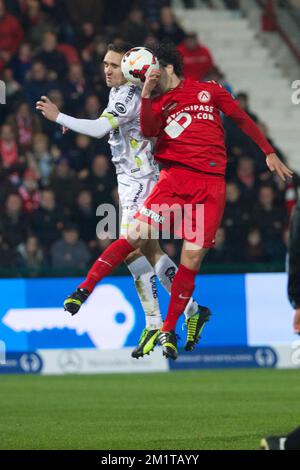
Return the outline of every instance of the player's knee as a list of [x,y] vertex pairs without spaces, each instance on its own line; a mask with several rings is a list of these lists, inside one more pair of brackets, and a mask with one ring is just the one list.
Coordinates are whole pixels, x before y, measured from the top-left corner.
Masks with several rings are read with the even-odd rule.
[[185,247],[182,252],[181,260],[181,264],[183,264],[187,267],[192,270],[199,270],[202,262],[205,256],[208,251],[207,249],[199,248],[195,245],[191,248],[192,247]]
[[131,263],[140,257],[144,255],[143,254],[140,249],[138,249],[128,255],[125,261],[127,265]]
[[164,253],[161,248],[158,240],[147,240],[142,244],[141,249],[144,255],[149,261],[152,265],[155,265],[158,260]]

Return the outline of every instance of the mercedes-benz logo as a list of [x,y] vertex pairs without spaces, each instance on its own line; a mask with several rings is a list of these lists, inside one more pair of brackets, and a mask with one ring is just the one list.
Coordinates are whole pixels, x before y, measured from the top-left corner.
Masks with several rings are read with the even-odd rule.
[[82,364],[82,359],[78,352],[73,350],[66,350],[62,352],[62,353],[58,358],[58,364],[61,370],[66,373],[73,373],[78,372],[81,370]]

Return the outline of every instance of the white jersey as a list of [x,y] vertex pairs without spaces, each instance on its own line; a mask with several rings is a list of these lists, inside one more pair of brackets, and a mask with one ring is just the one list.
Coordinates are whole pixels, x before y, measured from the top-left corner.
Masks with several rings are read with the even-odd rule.
[[124,174],[136,178],[141,178],[145,176],[157,176],[159,172],[158,164],[155,161],[153,155],[154,146],[153,141],[143,136],[140,130],[140,122],[141,90],[134,85],[127,83],[117,88],[112,88],[110,92],[108,105],[101,116],[108,119],[112,128],[110,132],[109,142],[112,154],[112,160],[116,168],[116,174]]

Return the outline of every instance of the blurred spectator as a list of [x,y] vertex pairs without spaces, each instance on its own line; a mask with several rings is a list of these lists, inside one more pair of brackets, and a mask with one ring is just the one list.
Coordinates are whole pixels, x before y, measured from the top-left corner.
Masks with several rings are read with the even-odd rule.
[[51,256],[52,266],[55,268],[63,268],[86,269],[87,265],[90,260],[91,256],[89,251],[83,241],[79,239],[79,235],[76,226],[70,224],[65,227],[62,233],[62,238],[55,243],[52,247],[51,252]]
[[124,39],[128,42],[135,46],[138,45],[143,45],[147,34],[147,28],[144,19],[143,11],[137,7],[133,7],[129,13],[128,17],[123,24],[123,31]]
[[[76,29],[84,23],[89,22],[95,25],[100,29],[102,25],[103,21],[103,16],[104,2],[97,0],[85,0],[83,3],[82,0],[65,0],[65,4],[66,10],[67,15]],[[115,13],[119,8],[119,0],[117,5],[115,4],[111,5]],[[128,1],[127,4],[127,11],[128,9]]]
[[27,102],[21,102],[17,107],[15,112],[7,118],[7,123],[11,125],[17,138],[17,140],[20,151],[25,151],[31,148],[34,133],[40,132],[41,126],[40,118],[36,113],[34,116]]
[[167,40],[172,42],[176,45],[180,44],[183,40],[185,36],[184,30],[180,27],[172,10],[170,7],[166,6],[161,9],[160,20],[160,26],[157,32],[157,36],[159,40]]
[[24,83],[28,73],[31,69],[32,65],[32,48],[30,43],[22,43],[17,54],[11,61],[9,65],[13,69],[14,77],[19,83],[23,84]]
[[236,180],[238,184],[243,198],[245,202],[250,205],[252,204],[256,197],[258,186],[258,181],[256,177],[255,168],[254,163],[252,159],[246,156],[243,156],[238,159],[237,163],[236,176]]
[[5,202],[4,211],[1,215],[0,222],[0,230],[11,247],[15,247],[21,243],[26,237],[27,233],[29,229],[29,225],[27,216],[23,213],[22,208],[23,204],[20,195],[16,193],[12,193],[7,196]]
[[97,95],[93,94],[86,97],[83,110],[82,115],[85,119],[98,119],[102,113],[103,109],[102,110],[102,105]]
[[58,29],[53,19],[42,11],[42,3],[38,0],[25,0],[23,4],[23,23],[25,27],[27,34],[27,38],[30,42],[34,49],[39,48],[41,44],[43,39],[43,35],[47,32],[51,31],[56,32]]
[[30,105],[34,109],[36,103],[43,95],[47,95],[49,91],[54,85],[53,81],[48,79],[48,72],[43,62],[39,61],[35,61],[33,64],[31,69],[24,84],[24,94]]
[[28,213],[32,213],[34,210],[38,209],[40,201],[40,193],[38,189],[37,174],[32,170],[27,170],[23,176],[23,182],[19,188],[19,195],[21,196],[23,204],[23,208],[24,212]]
[[13,16],[8,13],[6,9],[4,0],[0,0],[0,72],[4,67],[4,66],[12,57],[17,51],[20,45],[23,38],[24,33],[22,28],[18,20]]
[[20,244],[17,248],[18,257],[16,262],[18,267],[31,269],[37,270],[45,265],[45,260],[44,256],[43,251],[36,236],[30,235],[24,242]]
[[67,158],[61,158],[57,163],[54,171],[50,179],[50,185],[53,189],[56,195],[56,200],[60,207],[67,209],[68,214],[73,206],[76,195],[77,195],[79,191],[79,183],[78,178],[75,172],[71,168],[69,162]]
[[[257,147],[250,138],[229,118],[225,116],[223,121],[226,134],[226,140],[230,153],[234,147],[238,147],[244,152],[248,153],[249,149],[253,149]],[[237,94],[236,98],[239,105],[250,117],[252,119],[257,123],[258,119],[256,115],[249,109],[249,99],[248,94],[244,92],[241,92]]]
[[266,255],[261,233],[259,229],[255,228],[251,228],[248,233],[244,250],[244,262],[263,263],[267,263],[268,259]]
[[13,130],[12,126],[10,124],[6,124],[2,126],[0,136],[0,157],[2,161],[3,168],[8,169],[12,168],[17,164],[19,155],[18,148],[15,136]]
[[105,202],[112,203],[110,195],[112,188],[116,185],[116,181],[114,176],[110,173],[110,167],[108,159],[105,155],[97,155],[93,161],[90,175],[82,181],[83,187],[90,190],[93,196],[93,200],[96,207],[100,204]]
[[179,44],[178,49],[182,56],[183,60],[183,69],[184,77],[190,78],[194,80],[202,81],[210,72],[214,65],[213,59],[211,54],[208,48],[199,42],[196,33],[190,33],[185,36],[183,43]]
[[262,231],[263,235],[267,238],[281,238],[284,229],[287,223],[287,214],[285,208],[282,204],[276,204],[275,193],[273,187],[268,185],[264,185],[259,189],[258,198],[258,204],[254,207],[253,214],[253,218],[256,225]]
[[78,109],[81,109],[84,103],[85,98],[87,94],[90,90],[90,86],[85,78],[82,65],[79,63],[70,65],[68,76],[66,83],[66,105],[68,113],[72,115],[76,114],[78,111]]
[[76,205],[73,211],[72,219],[77,226],[79,230],[80,238],[85,242],[89,243],[95,240],[96,236],[96,229],[97,221],[95,208],[93,203],[92,196],[91,192],[87,190],[81,190],[78,195],[76,201]]
[[52,80],[57,78],[62,79],[66,76],[68,68],[67,62],[65,56],[61,52],[57,50],[57,36],[52,32],[46,32],[43,37],[42,47],[40,52],[36,55],[35,59],[43,63],[48,70],[56,73],[51,75]]
[[[4,236],[0,231],[0,270],[4,268],[5,269],[11,269],[15,267],[16,256],[15,249],[10,246]],[[8,273],[4,273],[5,276]],[[1,222],[0,225],[1,227]]]
[[249,105],[249,97],[247,93],[245,92],[240,92],[236,95],[236,99],[239,105],[250,117],[254,122],[258,122],[258,119],[256,115],[250,110]]
[[80,179],[86,178],[90,172],[86,169],[91,167],[92,163],[95,153],[95,144],[93,140],[89,137],[85,135],[81,134],[75,134],[75,144],[69,149],[68,154],[70,157],[71,166],[77,171]]
[[222,224],[226,230],[228,242],[237,248],[236,255],[242,248],[243,240],[251,223],[251,216],[249,206],[248,208],[241,196],[241,192],[237,183],[233,182],[227,182],[226,204]]
[[46,134],[41,133],[37,133],[34,137],[33,142],[33,156],[40,175],[41,183],[45,186],[49,184],[50,178],[54,164],[54,159],[50,152],[49,147],[49,140]]
[[32,227],[33,231],[37,236],[42,246],[48,250],[54,242],[60,238],[60,234],[65,222],[65,218],[61,209],[59,209],[56,203],[54,191],[48,188],[46,188],[41,191],[41,198],[40,207],[33,212],[32,217]]

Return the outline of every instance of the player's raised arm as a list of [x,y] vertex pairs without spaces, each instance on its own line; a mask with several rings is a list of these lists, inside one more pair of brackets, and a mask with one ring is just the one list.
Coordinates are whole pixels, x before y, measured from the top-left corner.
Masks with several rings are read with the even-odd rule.
[[245,111],[241,109],[231,95],[224,88],[217,84],[214,86],[214,95],[215,101],[218,107],[224,114],[232,119],[246,135],[248,135],[260,148],[266,156],[266,162],[268,167],[272,172],[276,172],[280,178],[284,181],[288,178],[292,177],[293,173],[277,156],[273,148],[252,119],[249,116]]
[[42,96],[40,101],[36,102],[36,108],[42,113],[45,118],[49,120],[57,123],[61,125],[65,128],[71,129],[76,132],[97,138],[101,138],[110,132],[113,128],[118,126],[118,122],[114,123],[113,116],[103,116],[95,120],[79,119],[73,117],[65,114],[61,113],[56,105],[46,96]]
[[142,134],[146,137],[153,137],[157,136],[160,130],[161,126],[161,117],[154,113],[152,106],[151,99],[151,94],[159,82],[160,74],[160,70],[152,70],[148,77],[146,79],[143,88],[141,96],[141,101],[140,122]]

